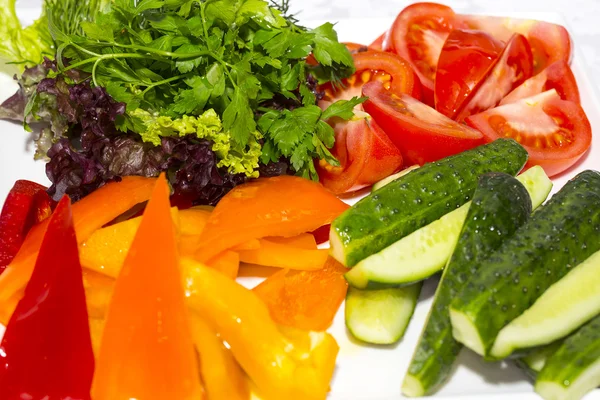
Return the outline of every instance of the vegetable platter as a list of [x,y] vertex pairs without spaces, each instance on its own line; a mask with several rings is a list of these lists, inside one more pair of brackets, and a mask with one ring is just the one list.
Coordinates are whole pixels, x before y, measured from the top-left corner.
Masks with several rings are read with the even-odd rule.
[[[428,315],[439,278],[434,276],[423,283],[413,316],[401,340],[397,343],[389,345],[366,345],[353,338],[346,325],[343,304],[335,317],[332,325],[328,330],[338,343],[339,349],[328,398],[334,400],[389,400],[401,398],[401,386]],[[509,396],[515,400],[530,400],[539,399],[526,375],[511,361],[487,362],[470,350],[464,350],[460,354],[449,379],[432,397],[450,399],[503,399]],[[48,185],[42,162],[32,161],[35,150],[19,125],[0,120],[0,131],[3,135],[4,142],[0,149],[0,165],[4,168],[0,178],[0,199],[4,199],[17,179],[26,179]],[[594,133],[600,128],[600,102],[597,96],[597,89],[591,81],[575,42],[571,68],[578,84],[581,103]],[[382,27],[392,26],[393,19],[370,19],[352,20],[339,20],[335,26],[340,40],[345,42],[370,43],[382,33]],[[581,172],[589,169],[600,171],[600,135],[595,134],[590,151],[566,171],[553,177],[550,197],[555,194],[571,179]],[[9,75],[3,73],[0,77],[0,100],[4,100],[14,93],[17,87]],[[542,20],[565,25],[560,16],[549,13],[509,15],[510,17]],[[538,203],[544,198],[548,187],[540,184],[540,179],[538,186],[524,185],[529,192],[534,203],[536,192],[544,193]],[[39,9],[21,9],[19,14],[27,23],[39,16]],[[261,282],[263,278],[241,277],[237,280],[250,289]],[[342,197],[347,204],[355,204],[368,193],[364,192],[351,197]],[[301,21],[310,28],[320,26],[324,21]],[[600,391],[596,390],[587,395],[585,399],[600,399]],[[489,187],[506,187],[490,178]],[[508,167],[506,172],[515,175],[518,171]],[[406,296],[415,296],[419,292],[414,290]],[[596,326],[591,324],[584,329],[593,330]],[[532,207],[531,202],[525,212],[529,213]],[[527,196],[521,186],[520,195]],[[515,224],[522,224],[515,215]],[[466,14],[470,10],[456,10]],[[511,203],[515,210],[520,206]],[[212,276],[203,276],[209,281]],[[157,184],[156,192],[160,191]]]

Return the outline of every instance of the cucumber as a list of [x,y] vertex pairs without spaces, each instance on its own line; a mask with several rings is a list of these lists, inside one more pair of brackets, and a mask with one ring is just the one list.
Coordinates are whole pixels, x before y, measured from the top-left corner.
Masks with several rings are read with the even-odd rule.
[[528,376],[534,380],[536,379],[538,374],[543,368],[548,358],[560,347],[563,342],[561,339],[548,345],[537,348],[532,351],[524,357],[516,359],[515,362]]
[[454,338],[479,354],[493,360],[490,351],[500,330],[524,312],[554,283],[563,277],[575,266],[600,249],[600,173],[593,171],[584,171],[570,181],[544,205],[534,212],[528,222],[523,226],[486,260],[479,274],[471,276],[463,289],[451,304],[450,314]]
[[469,276],[478,273],[478,268],[486,267],[480,263],[494,251],[528,219],[532,210],[531,199],[524,185],[510,175],[499,173],[490,173],[481,176],[455,249],[444,271],[424,328],[412,359],[402,387],[403,394],[409,397],[418,397],[432,394],[443,384],[450,374],[454,363],[463,346],[453,339],[448,307],[452,300],[459,292]]
[[372,187],[372,192],[376,191],[377,190],[391,182],[398,179],[403,176],[416,169],[419,168],[419,165],[413,165],[397,173],[383,179],[375,183]]
[[500,331],[491,351],[492,358],[504,358],[510,355],[515,350],[535,347],[549,343],[566,336],[600,313],[600,251],[597,251],[542,294],[532,306]]
[[527,161],[527,153],[522,146],[512,139],[499,139],[493,142],[423,166],[388,184],[361,200],[337,218],[331,225],[330,242],[332,256],[347,267],[352,267],[361,260],[380,251],[409,234],[439,218],[469,201],[475,189],[478,176],[488,172],[505,172],[515,176]]
[[[451,255],[460,233],[464,221],[467,215],[470,202],[452,211],[426,226],[421,228],[376,254],[368,257],[360,262],[349,271],[345,276],[350,285],[362,289],[370,289],[401,286],[425,279],[441,270],[446,264]],[[552,187],[552,183],[541,167],[535,166],[516,178],[527,188],[535,210],[548,196]]]
[[348,289],[345,305],[345,319],[346,325],[351,334],[357,339],[367,343],[378,344],[393,344],[402,338],[411,319],[421,290],[422,282],[401,288],[396,288],[377,290],[361,290],[350,287]]
[[597,316],[564,341],[555,353],[548,358],[543,368],[539,373],[535,385],[535,391],[547,400],[576,400],[581,398],[588,392],[600,385],[600,316]]

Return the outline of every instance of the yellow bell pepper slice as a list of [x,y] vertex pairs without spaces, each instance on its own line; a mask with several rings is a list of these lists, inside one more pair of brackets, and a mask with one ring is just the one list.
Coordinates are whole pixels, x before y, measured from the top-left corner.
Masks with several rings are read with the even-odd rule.
[[334,338],[326,332],[309,332],[279,327],[272,319],[267,308],[257,295],[224,275],[191,259],[182,258],[180,265],[183,271],[185,290],[189,307],[208,322],[230,346],[233,355],[266,399],[307,400],[320,400],[326,398],[333,373],[339,348]]
[[250,397],[250,392],[249,383],[246,376],[228,348],[224,344],[222,340],[210,326],[200,317],[196,314],[192,314],[190,318],[192,330],[193,338],[200,357],[200,368],[202,379],[204,383],[208,398],[211,400],[248,400]]

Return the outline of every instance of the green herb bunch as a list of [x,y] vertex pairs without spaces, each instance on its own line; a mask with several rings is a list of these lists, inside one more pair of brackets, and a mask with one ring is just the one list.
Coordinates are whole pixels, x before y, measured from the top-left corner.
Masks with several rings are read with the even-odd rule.
[[[181,118],[199,117],[212,108],[222,120],[222,129],[231,137],[230,152],[241,155],[259,146],[261,163],[287,158],[298,175],[317,180],[313,159],[326,159],[330,164],[339,165],[328,150],[334,145],[334,131],[324,120],[334,117],[351,118],[353,109],[362,99],[336,102],[323,112],[317,105],[314,91],[308,84],[309,74],[322,81],[337,81],[354,72],[352,58],[343,44],[339,43],[333,26],[330,22],[313,29],[307,29],[296,24],[293,16],[283,14],[281,8],[260,0],[113,0],[105,10],[80,23],[80,29],[67,29],[59,23],[55,13],[47,11],[50,32],[57,47],[58,75],[72,69],[87,72],[93,85],[105,87],[112,97],[127,104],[127,113],[118,122],[118,129],[138,133],[145,139],[150,120],[155,129],[157,118],[176,121]],[[272,107],[273,99],[284,99],[291,107]],[[317,62],[309,64],[306,59],[312,54]],[[163,135],[173,135],[173,129],[165,129]]]

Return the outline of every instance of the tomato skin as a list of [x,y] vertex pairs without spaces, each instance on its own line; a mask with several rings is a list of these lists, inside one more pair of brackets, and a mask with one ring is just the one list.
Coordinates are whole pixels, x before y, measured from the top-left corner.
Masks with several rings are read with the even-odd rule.
[[370,48],[369,47],[365,45],[353,42],[343,42],[343,43],[347,48],[350,53],[354,55],[354,54],[366,51]]
[[355,55],[354,58],[355,67],[357,72],[363,71],[368,69],[384,71],[392,76],[391,90],[396,93],[406,93],[416,98],[420,98],[422,89],[421,84],[414,70],[405,59],[393,53],[376,51],[367,51]]
[[534,75],[540,72],[549,65],[557,61],[562,60],[569,63],[572,56],[572,45],[570,36],[568,32],[563,26],[542,21],[500,17],[465,15],[458,15],[458,19],[465,25],[472,29],[479,29],[487,32],[497,39],[507,42],[513,33],[519,33],[525,36],[531,47],[533,58],[533,63]]
[[435,87],[434,97],[436,110],[450,118],[454,118],[455,114],[459,111],[472,92],[485,77],[498,59],[504,48],[504,44],[486,33],[481,31],[456,29],[452,31],[446,40],[440,55],[434,83]]
[[423,2],[410,5],[403,9],[397,17],[391,28],[389,46],[412,65],[423,87],[423,98],[428,105],[434,105],[434,80],[438,59],[445,41],[451,31],[464,26],[451,8],[440,4]]
[[317,165],[320,181],[325,187],[337,195],[353,192],[368,186],[398,171],[402,167],[403,161],[401,153],[375,121],[366,113],[357,111],[354,120],[341,122],[335,125],[336,138],[332,153],[340,163],[340,167],[331,166],[324,160],[320,160]]
[[417,98],[421,98],[421,85],[414,71],[408,62],[398,55],[391,53],[370,50],[353,53],[353,57],[356,73],[352,76],[342,81],[340,87],[333,86],[330,82],[320,87],[325,93],[325,97],[318,103],[323,108],[337,100],[343,99],[348,100],[355,96],[360,96],[362,86],[367,82],[374,79],[384,79],[388,88],[396,93],[408,93]]
[[590,147],[592,135],[590,123],[580,105],[571,101],[562,100],[555,90],[550,90],[543,93],[470,116],[465,120],[468,125],[482,132],[485,138],[489,142],[501,137],[512,137],[524,146],[530,156],[526,168],[536,165],[542,166],[548,176],[552,177],[566,170],[578,161]]
[[464,102],[462,107],[459,112],[454,115],[454,119],[458,121],[462,121],[470,115],[478,113],[494,107],[501,101],[503,97],[530,77],[533,71],[531,50],[525,36],[518,34],[514,34],[507,44],[505,48],[497,61],[489,71],[486,77],[478,83],[477,87],[471,92],[469,98]]
[[483,143],[483,136],[480,132],[458,123],[437,112],[432,108],[405,94],[398,95],[386,90],[380,82],[370,82],[363,87],[363,94],[369,98],[364,104],[365,110],[372,116],[388,135],[390,139],[401,151],[407,165],[418,164],[422,165],[475,147]]
[[529,79],[515,89],[502,99],[500,105],[508,104],[543,92],[548,90],[555,89],[563,100],[572,101],[580,105],[580,97],[578,87],[574,76],[569,66],[563,59],[550,65],[538,74]]
[[388,31],[387,31],[383,33],[369,45],[369,49],[380,51],[385,51],[385,47],[386,37],[388,35]]

